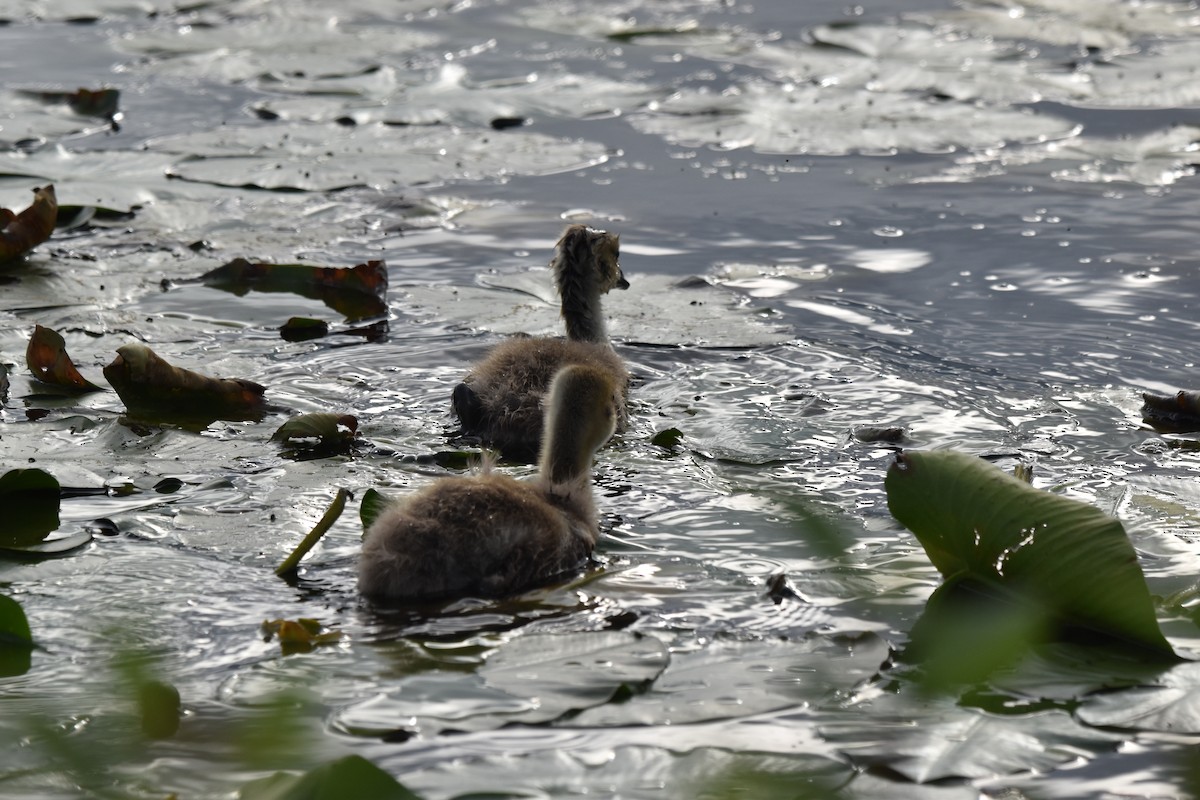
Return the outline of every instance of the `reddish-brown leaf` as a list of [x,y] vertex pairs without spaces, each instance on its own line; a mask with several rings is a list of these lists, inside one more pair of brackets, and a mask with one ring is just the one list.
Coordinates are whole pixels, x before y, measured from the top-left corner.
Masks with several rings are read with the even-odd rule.
[[0,263],[20,257],[49,238],[55,226],[58,207],[53,185],[43,187],[34,189],[35,199],[29,207],[19,213],[15,213],[7,209],[0,209],[0,223],[4,226],[0,231]]
[[351,268],[290,264],[255,263],[239,257],[201,276],[200,280],[207,285],[240,295],[253,291],[272,292],[287,292],[319,300],[350,319],[358,319],[385,314],[387,310],[386,299],[388,276],[385,261],[370,261]]
[[33,375],[41,382],[70,390],[83,392],[98,391],[103,389],[89,381],[81,375],[66,351],[64,339],[59,333],[52,329],[37,324],[26,349],[26,362]]
[[248,380],[214,378],[171,365],[142,343],[131,343],[118,348],[118,355],[104,370],[104,374],[132,414],[164,418],[247,420],[260,418],[263,412],[265,387]]

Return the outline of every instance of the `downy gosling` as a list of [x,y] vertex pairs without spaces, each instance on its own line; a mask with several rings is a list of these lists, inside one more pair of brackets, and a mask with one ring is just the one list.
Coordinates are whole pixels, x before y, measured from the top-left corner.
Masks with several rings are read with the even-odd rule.
[[626,401],[630,374],[610,344],[601,307],[601,295],[614,288],[627,289],[629,285],[619,265],[619,235],[581,225],[570,225],[557,243],[550,267],[561,301],[561,312],[568,338],[516,336],[495,346],[453,390],[452,408],[462,424],[463,433],[478,436],[484,444],[497,448],[505,458],[529,463],[537,458],[542,432],[542,401],[552,378],[566,364],[586,364],[606,373],[620,392],[617,427],[623,430],[627,420]]
[[376,601],[393,602],[470,596],[505,597],[551,582],[555,577],[579,567],[592,552],[600,533],[591,484],[593,455],[614,433],[622,389],[614,384],[608,370],[574,363],[561,369],[553,378],[547,397],[544,438],[537,475],[524,481],[488,471],[475,476],[442,478],[384,510],[365,534],[359,569],[359,592]]

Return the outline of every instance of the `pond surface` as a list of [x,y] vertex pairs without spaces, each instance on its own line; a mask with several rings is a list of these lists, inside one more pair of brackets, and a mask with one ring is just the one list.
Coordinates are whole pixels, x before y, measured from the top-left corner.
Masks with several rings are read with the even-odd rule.
[[[36,465],[68,486],[137,489],[63,501],[63,534],[107,518],[117,531],[62,559],[0,562],[0,585],[26,609],[38,648],[28,673],[0,680],[0,797],[227,797],[251,779],[359,753],[424,797],[589,795],[631,797],[819,796],[901,798],[1173,796],[1190,772],[1200,722],[1110,709],[1088,693],[1109,679],[1077,674],[1052,659],[988,690],[990,701],[925,694],[885,670],[940,578],[913,537],[888,515],[882,480],[896,448],[855,431],[902,426],[907,447],[954,448],[1034,465],[1034,481],[1125,519],[1153,595],[1184,597],[1195,584],[1200,461],[1194,438],[1156,433],[1141,422],[1141,392],[1195,388],[1200,181],[1194,176],[1200,130],[1200,15],[1192,4],[1087,0],[1009,4],[892,0],[862,4],[677,0],[670,2],[345,2],[240,0],[182,5],[168,0],[0,0],[7,117],[0,118],[0,203],[24,209],[31,188],[53,181],[61,204],[101,209],[0,272],[0,355],[12,382],[0,414],[3,469]],[[354,501],[289,584],[272,573],[342,488],[395,495],[461,469],[449,391],[486,348],[510,332],[559,330],[545,264],[564,225],[575,220],[618,232],[630,291],[605,298],[611,332],[634,375],[632,427],[598,454],[596,484],[604,534],[593,568],[572,581],[515,599],[386,612],[360,601],[353,585],[362,528]],[[216,422],[200,430],[128,421],[114,392],[63,398],[31,379],[22,355],[35,323],[59,330],[81,371],[96,382],[119,346],[140,339],[177,366],[263,383],[274,409],[261,422]],[[345,266],[383,258],[390,272],[386,337],[349,336],[338,311],[294,293],[228,293],[191,280],[235,258]],[[269,439],[288,415],[329,409],[356,415],[363,443],[350,455],[303,460]],[[179,689],[185,716],[174,738],[142,741],[129,685],[134,673],[155,675]],[[314,618],[344,640],[288,656],[258,626],[276,618]],[[120,88],[117,126],[19,93]],[[1195,658],[1200,640],[1185,602],[1163,603],[1158,617],[1176,650]],[[285,343],[276,329],[292,315],[328,320],[336,332],[311,342]],[[1163,708],[1194,703],[1197,681],[1183,678]],[[772,603],[766,584],[783,572],[797,596]]]

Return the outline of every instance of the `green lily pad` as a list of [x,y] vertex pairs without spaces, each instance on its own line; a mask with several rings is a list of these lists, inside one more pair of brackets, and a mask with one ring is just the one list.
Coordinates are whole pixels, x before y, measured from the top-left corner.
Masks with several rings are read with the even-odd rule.
[[301,775],[282,773],[250,782],[241,788],[237,796],[241,800],[342,800],[346,798],[371,798],[375,800],[420,800],[418,796],[408,790],[391,776],[361,756],[351,755],[313,769]]

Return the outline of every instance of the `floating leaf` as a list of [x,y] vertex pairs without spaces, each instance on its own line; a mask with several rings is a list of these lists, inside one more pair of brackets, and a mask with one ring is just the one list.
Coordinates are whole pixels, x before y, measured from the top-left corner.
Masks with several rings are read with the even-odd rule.
[[262,416],[264,387],[248,380],[212,378],[172,365],[141,343],[131,343],[118,348],[118,356],[102,371],[131,414],[168,419],[172,418],[245,420],[258,418]]
[[0,231],[0,263],[20,257],[49,238],[54,228],[57,217],[57,201],[53,185],[33,189],[35,197],[33,203],[29,207],[17,214],[8,209],[0,208],[0,221],[4,226]]
[[25,674],[31,666],[31,652],[34,646],[28,621],[23,609],[17,601],[5,595],[0,595],[0,678]]
[[958,705],[956,697],[941,695],[917,699],[884,693],[870,701],[869,713],[847,724],[832,723],[820,726],[820,735],[857,765],[886,768],[919,784],[951,778],[975,779],[1037,770],[1047,771],[1079,759],[1082,755],[1114,751],[1125,737],[1085,727],[1059,709],[1023,715],[997,715]]
[[1173,395],[1161,395],[1147,392],[1142,394],[1143,400],[1142,414],[1143,420],[1158,430],[1170,432],[1183,432],[1200,430],[1200,391],[1180,391]]
[[111,88],[96,90],[81,88],[74,92],[32,91],[23,92],[26,96],[33,97],[45,103],[65,104],[75,113],[80,115],[111,119],[118,114],[119,98],[120,94],[119,90]]
[[361,756],[351,755],[313,769],[302,775],[280,773],[245,784],[237,794],[238,800],[343,800],[347,798],[370,798],[374,800],[421,800],[389,775]]
[[654,434],[650,441],[653,445],[667,449],[672,450],[679,446],[683,438],[683,433],[677,428],[671,427],[662,430]]
[[62,388],[83,392],[98,391],[103,390],[82,376],[66,351],[65,341],[57,331],[37,324],[26,348],[26,361],[30,370],[39,381]]
[[339,488],[329,508],[318,523],[305,537],[295,549],[275,570],[276,575],[285,576],[295,571],[298,567],[301,560],[324,535],[342,513],[347,499],[351,496],[349,490]]
[[1067,624],[1121,639],[1155,656],[1170,657],[1174,653],[1158,627],[1151,598],[1133,548],[1120,522],[1081,502],[1036,489],[976,457],[951,451],[908,451],[898,454],[885,479],[890,512],[916,535],[930,559],[948,581],[973,581],[1016,596]]
[[0,508],[6,509],[3,530],[0,534],[0,546],[12,548],[24,548],[42,541],[59,526],[60,486],[58,481],[51,475],[39,469],[17,469],[6,472],[0,479]]
[[387,314],[386,294],[389,282],[385,261],[370,261],[352,268],[315,266],[302,264],[280,264],[254,263],[242,258],[238,258],[201,276],[200,280],[207,285],[242,296],[251,291],[292,293],[319,300],[351,320]]
[[285,341],[292,342],[305,341],[326,336],[329,332],[329,324],[322,320],[299,317],[291,317],[280,329],[280,335]]
[[268,641],[275,637],[279,642],[284,655],[310,652],[318,646],[341,643],[346,635],[339,631],[327,630],[316,619],[300,618],[296,620],[275,619],[262,622],[261,628],[264,638]]
[[293,417],[281,425],[272,436],[270,440],[295,445],[304,445],[327,451],[348,449],[353,443],[357,434],[358,422],[354,415],[325,412],[316,412]]

